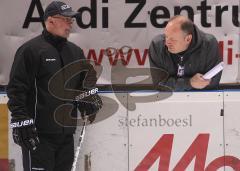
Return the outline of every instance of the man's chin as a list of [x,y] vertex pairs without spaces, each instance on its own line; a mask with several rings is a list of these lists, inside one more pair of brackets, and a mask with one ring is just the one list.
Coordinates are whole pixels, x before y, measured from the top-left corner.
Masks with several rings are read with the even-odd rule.
[[62,37],[67,39],[68,38],[70,34],[66,34],[62,35]]
[[70,30],[66,30],[63,36],[65,37],[63,38],[68,38],[70,34]]
[[179,53],[177,52],[172,49],[168,49],[168,51],[173,54]]

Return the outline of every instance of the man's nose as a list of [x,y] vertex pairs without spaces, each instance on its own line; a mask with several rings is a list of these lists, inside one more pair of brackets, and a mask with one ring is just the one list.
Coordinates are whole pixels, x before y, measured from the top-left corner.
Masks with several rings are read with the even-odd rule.
[[165,41],[165,45],[169,46],[170,44],[171,46],[171,41],[167,40]]

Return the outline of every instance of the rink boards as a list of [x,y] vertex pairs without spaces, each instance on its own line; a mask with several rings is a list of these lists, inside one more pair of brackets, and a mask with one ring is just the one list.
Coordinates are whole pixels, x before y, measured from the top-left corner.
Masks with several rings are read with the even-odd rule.
[[[171,94],[152,92],[120,93],[102,92],[101,95],[104,105],[93,124],[87,126],[86,132],[78,163],[78,169],[82,171],[90,170],[93,171],[132,171],[157,170],[166,171],[175,170],[198,171],[205,170],[210,171],[219,170],[240,170],[240,118],[238,112],[240,101],[240,92],[236,91],[220,91],[216,92],[179,92]],[[8,159],[13,167],[18,171],[21,171],[21,152],[18,146],[12,142],[11,131],[7,129],[8,112],[5,104],[7,100],[6,96],[2,93],[1,98],[1,106],[0,159]],[[77,141],[81,128],[81,123],[75,136]]]

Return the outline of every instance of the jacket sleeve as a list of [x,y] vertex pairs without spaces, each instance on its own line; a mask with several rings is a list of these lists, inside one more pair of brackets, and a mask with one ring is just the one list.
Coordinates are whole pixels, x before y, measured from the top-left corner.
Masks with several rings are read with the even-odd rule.
[[[209,45],[207,50],[208,52],[207,56],[207,60],[206,64],[207,66],[205,67],[207,73],[210,70],[215,66],[221,62],[222,62],[222,59],[220,55],[220,52],[217,40],[213,37],[209,42]],[[211,80],[210,85],[207,86],[206,89],[216,89],[218,88],[222,73],[223,72],[219,72],[218,74],[214,76]]]
[[87,72],[83,72],[83,74],[81,78],[82,80],[82,86],[85,88],[89,89],[94,88],[96,87],[97,77],[97,73],[93,66],[90,62],[91,61],[87,60],[83,52],[83,50],[81,50],[80,53],[84,60],[85,59],[87,63],[87,65],[89,70]]
[[165,85],[171,87],[173,91],[183,91],[192,90],[193,88],[190,83],[190,79],[192,78],[188,77],[178,78],[173,77],[169,77],[167,81],[166,80]]
[[[79,72],[76,77],[74,77],[67,81],[66,87],[70,88],[71,89],[81,90],[90,89],[96,86],[97,79],[96,75],[97,75],[92,64],[86,58],[81,48],[75,45],[74,46],[74,50],[77,52],[75,53],[77,57],[74,62],[76,62],[80,65]],[[76,93],[78,93],[77,91]]]
[[30,116],[27,109],[27,103],[28,95],[32,93],[30,88],[34,87],[35,72],[34,71],[33,57],[31,54],[30,50],[28,50],[22,47],[20,47],[17,51],[15,55],[14,61],[11,69],[9,82],[7,88],[7,94],[9,99],[8,103],[8,107],[9,109],[12,113],[12,117],[15,118],[22,119],[29,118]]
[[[163,54],[164,56],[163,48],[163,44],[159,43],[159,45],[154,41],[152,41],[149,48],[149,58],[150,68],[152,79],[154,85],[162,85],[170,87],[173,91],[181,91],[193,89],[192,88],[190,84],[190,77],[178,78],[175,77],[168,74],[167,70],[170,69],[166,67],[171,67],[165,61],[164,63],[164,59]],[[159,71],[154,73],[155,69],[153,68],[160,68],[161,70],[161,76],[160,78]]]

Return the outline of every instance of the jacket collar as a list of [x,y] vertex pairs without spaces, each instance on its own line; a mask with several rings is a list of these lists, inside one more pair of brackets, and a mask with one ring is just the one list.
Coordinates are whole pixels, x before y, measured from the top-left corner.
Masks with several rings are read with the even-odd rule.
[[54,35],[46,30],[45,28],[42,33],[43,36],[45,40],[51,44],[56,48],[59,50],[61,50],[63,46],[67,41],[67,39],[59,36]]

